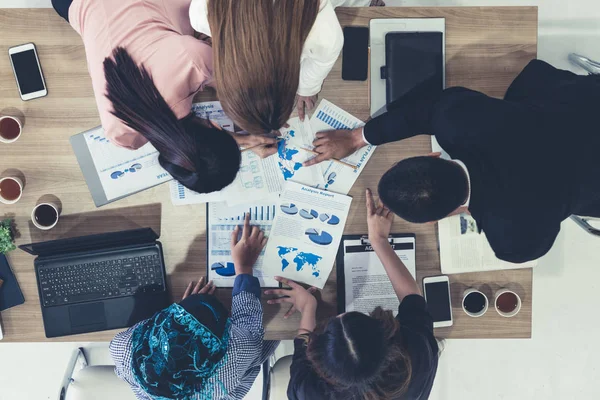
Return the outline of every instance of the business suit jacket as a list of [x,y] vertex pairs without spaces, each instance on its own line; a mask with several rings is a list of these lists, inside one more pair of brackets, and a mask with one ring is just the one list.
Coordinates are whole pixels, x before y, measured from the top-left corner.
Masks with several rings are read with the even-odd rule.
[[510,86],[504,99],[491,98],[482,93],[460,87],[439,91],[423,85],[389,107],[388,113],[374,119],[365,125],[365,137],[372,144],[378,145],[422,134],[433,135],[452,158],[462,160],[469,170],[471,181],[471,197],[469,209],[479,228],[484,231],[497,257],[510,262],[520,263],[541,257],[551,248],[560,228],[561,222],[572,214],[600,216],[600,160],[595,155],[600,149],[600,76],[581,76],[557,69],[542,61],[534,60],[526,67]]

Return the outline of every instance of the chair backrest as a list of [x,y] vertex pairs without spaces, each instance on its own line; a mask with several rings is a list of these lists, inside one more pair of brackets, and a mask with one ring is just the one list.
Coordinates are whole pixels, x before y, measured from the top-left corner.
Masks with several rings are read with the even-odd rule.
[[66,390],[66,400],[135,400],[136,398],[131,389],[130,385],[117,377],[114,371],[114,366],[103,365],[101,366],[92,366],[84,368],[74,373],[73,380]]
[[287,390],[290,379],[290,368],[293,356],[289,355],[279,359],[271,369],[270,374],[269,400],[278,400],[287,398]]

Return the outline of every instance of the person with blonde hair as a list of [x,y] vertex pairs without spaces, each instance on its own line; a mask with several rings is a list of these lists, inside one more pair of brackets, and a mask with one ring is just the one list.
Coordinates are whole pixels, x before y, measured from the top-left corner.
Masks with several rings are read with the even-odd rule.
[[300,118],[304,119],[307,110],[313,108],[324,81],[338,58],[344,42],[342,30],[334,10],[337,6],[354,6],[383,5],[382,1],[360,0],[192,0],[190,8],[190,21],[195,30],[212,38],[214,61],[214,76],[218,96],[227,115],[242,128],[253,134],[272,134],[285,125],[296,104]]
[[424,400],[429,397],[438,366],[438,344],[433,332],[433,321],[417,283],[392,248],[388,240],[394,214],[380,203],[376,207],[371,191],[367,189],[367,216],[370,243],[385,269],[400,303],[396,318],[391,310],[383,310],[380,306],[368,315],[357,312],[347,312],[331,318],[318,326],[316,322],[317,301],[312,294],[314,288],[304,289],[301,285],[283,278],[276,279],[292,288],[268,290],[264,294],[273,294],[281,297],[269,300],[268,304],[289,303],[293,306],[286,316],[297,310],[302,314],[297,336],[294,342],[295,350],[290,370],[291,377],[287,393],[290,400],[384,400],[401,399]]

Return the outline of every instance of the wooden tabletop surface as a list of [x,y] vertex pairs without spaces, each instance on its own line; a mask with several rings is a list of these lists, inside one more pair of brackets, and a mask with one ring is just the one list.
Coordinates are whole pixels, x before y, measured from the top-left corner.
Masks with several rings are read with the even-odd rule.
[[[99,120],[86,63],[84,48],[78,35],[51,9],[0,9],[0,82],[0,115],[20,115],[25,117],[24,134],[13,144],[0,144],[0,175],[18,174],[26,178],[23,198],[16,205],[0,205],[0,216],[15,217],[18,230],[17,244],[148,226],[161,233],[169,279],[168,284],[175,300],[179,299],[189,281],[206,274],[205,205],[172,206],[167,185],[159,186],[97,210],[94,205],[68,140],[70,136],[98,125]],[[537,7],[387,8],[341,8],[336,11],[343,26],[367,26],[371,18],[442,17],[446,19],[446,56],[447,86],[462,85],[500,98],[512,80],[530,60],[537,56]],[[512,270],[487,273],[451,275],[454,327],[435,330],[438,336],[449,338],[527,338],[531,336],[532,270]],[[32,257],[18,249],[8,256],[26,299],[25,304],[2,312],[4,341],[109,341],[116,331],[109,331],[51,339],[45,339]],[[401,159],[430,152],[430,137],[420,136],[378,148],[349,194],[354,198],[345,233],[364,234],[367,230],[364,207],[366,187],[375,187],[380,176],[393,164]],[[9,47],[28,42],[36,43],[48,88],[48,97],[26,102],[20,101],[7,53]],[[502,318],[492,308],[481,318],[469,318],[460,308],[462,291],[469,286],[479,287],[489,295],[499,287],[511,287],[521,295],[524,305],[516,318]],[[368,83],[341,81],[341,56],[325,82],[321,96],[362,119],[369,118]],[[393,232],[415,232],[417,239],[417,272],[419,283],[423,277],[441,274],[435,224],[415,225],[396,219]],[[299,319],[297,315],[283,321],[284,308],[264,303],[266,339],[293,339]],[[50,198],[59,199],[63,213],[58,226],[49,232],[43,232],[31,226],[30,213],[37,202]],[[320,297],[319,318],[334,315],[336,308],[336,275],[334,270]],[[230,291],[219,288],[219,297],[230,303]],[[213,99],[215,93],[201,93],[197,100]]]

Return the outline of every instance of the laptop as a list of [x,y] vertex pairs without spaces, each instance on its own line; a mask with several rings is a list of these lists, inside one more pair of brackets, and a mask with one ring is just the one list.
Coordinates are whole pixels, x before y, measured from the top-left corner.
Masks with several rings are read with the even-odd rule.
[[34,263],[46,338],[128,327],[151,316],[171,303],[166,284],[166,275],[162,247],[157,234],[150,228],[132,230],[49,241],[18,246],[23,250],[37,257]]

